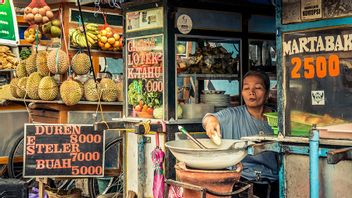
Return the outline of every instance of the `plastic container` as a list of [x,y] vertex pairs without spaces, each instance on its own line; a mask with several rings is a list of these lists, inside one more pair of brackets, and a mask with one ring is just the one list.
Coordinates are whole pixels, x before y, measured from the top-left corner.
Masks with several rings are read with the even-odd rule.
[[[296,122],[291,122],[291,136],[309,136],[310,131],[311,127],[309,124],[305,124]],[[267,119],[269,126],[271,126],[273,130],[275,135],[279,134],[278,133],[278,113],[276,112],[269,112],[271,113],[267,113],[263,114],[267,117]]]
[[213,113],[214,111],[214,105],[207,104],[203,103],[198,103],[200,104],[181,104],[182,109],[183,111],[182,115],[184,119],[192,119],[203,118],[206,113]]
[[278,123],[278,113],[276,112],[271,112],[269,113],[264,113],[265,117],[266,116],[268,123],[271,127],[276,127],[277,129]]

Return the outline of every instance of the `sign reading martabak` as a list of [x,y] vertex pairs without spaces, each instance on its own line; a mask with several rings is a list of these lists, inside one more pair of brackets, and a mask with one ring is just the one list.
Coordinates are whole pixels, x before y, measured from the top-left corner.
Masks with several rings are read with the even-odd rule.
[[23,173],[24,177],[44,177],[48,176],[53,177],[96,177],[103,176],[104,170],[104,159],[105,147],[104,149],[105,137],[103,131],[98,132],[94,130],[93,125],[76,125],[44,124],[25,124],[24,165]]

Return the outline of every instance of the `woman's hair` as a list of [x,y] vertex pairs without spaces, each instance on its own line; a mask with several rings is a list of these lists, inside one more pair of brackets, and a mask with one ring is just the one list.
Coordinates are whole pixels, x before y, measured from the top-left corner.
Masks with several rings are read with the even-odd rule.
[[270,89],[270,81],[269,77],[265,72],[259,71],[249,71],[243,76],[242,81],[242,90],[243,88],[243,82],[246,77],[250,76],[254,76],[258,77],[263,80],[266,91],[268,93]]

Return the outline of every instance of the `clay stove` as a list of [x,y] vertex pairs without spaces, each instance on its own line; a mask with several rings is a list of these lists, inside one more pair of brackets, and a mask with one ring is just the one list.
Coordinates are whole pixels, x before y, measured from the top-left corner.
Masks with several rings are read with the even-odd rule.
[[[236,170],[207,170],[191,169],[187,167],[184,162],[180,162],[175,165],[177,179],[182,182],[199,186],[211,190],[215,192],[226,193],[232,192],[233,186],[235,183],[239,181],[241,174],[242,168],[243,168],[241,163],[237,164]],[[201,192],[187,189],[184,189],[184,198],[197,198],[201,197]],[[207,193],[206,196],[208,198],[213,198],[218,197]]]

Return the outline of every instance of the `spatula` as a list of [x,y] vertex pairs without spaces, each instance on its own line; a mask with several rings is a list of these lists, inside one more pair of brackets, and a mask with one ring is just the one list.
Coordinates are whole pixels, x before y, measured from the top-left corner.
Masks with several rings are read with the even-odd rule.
[[184,134],[199,147],[202,149],[208,149],[207,147],[203,145],[200,141],[195,138],[188,133],[187,130],[186,130],[181,126],[179,124],[178,129]]

